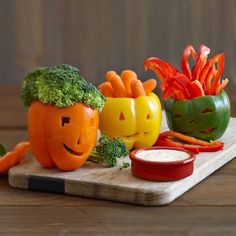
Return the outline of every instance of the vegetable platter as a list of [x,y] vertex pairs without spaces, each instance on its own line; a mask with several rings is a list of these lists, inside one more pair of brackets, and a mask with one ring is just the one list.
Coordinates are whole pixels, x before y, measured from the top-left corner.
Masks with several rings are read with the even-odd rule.
[[[151,57],[144,60],[144,69],[152,70],[158,79],[150,79],[143,82],[134,71],[126,69],[120,73],[110,70],[105,75],[105,80],[97,87],[83,78],[79,70],[71,65],[59,65],[51,67],[41,67],[27,74],[23,82],[21,98],[23,102],[28,108],[28,126],[29,140],[18,144],[13,151],[4,154],[4,147],[1,148],[0,171],[7,172],[9,168],[19,163],[21,164],[10,170],[9,179],[11,186],[35,190],[50,191],[147,205],[167,204],[233,158],[235,154],[235,141],[231,134],[226,132],[227,127],[235,130],[235,120],[230,118],[230,100],[225,89],[230,80],[222,79],[225,60],[224,52],[210,57],[210,48],[204,45],[200,46],[197,53],[192,45],[187,45],[182,53],[180,70],[168,62],[156,57]],[[158,84],[162,93],[165,112],[163,116],[161,101],[154,91]],[[24,156],[30,148],[35,159],[20,163]],[[21,173],[22,168],[27,170],[26,174]],[[103,187],[107,191],[103,195]]]
[[[236,156],[236,137],[232,130],[236,130],[236,118],[230,118],[229,127],[221,140],[225,143],[224,149],[217,152],[203,152],[197,155],[194,165],[194,170],[192,175],[186,178],[175,181],[165,182],[158,182],[145,180],[134,177],[131,173],[130,167],[122,169],[118,166],[111,168],[105,168],[92,162],[86,162],[82,168],[71,172],[62,172],[56,169],[46,169],[41,166],[33,159],[26,159],[20,164],[10,169],[9,176],[9,182],[12,187],[17,188],[34,191],[41,191],[85,197],[99,199],[123,202],[140,205],[151,206],[156,206],[169,204],[203,180],[215,171],[231,160]],[[166,122],[163,122],[162,131],[168,130]],[[129,161],[128,156],[124,160]]]

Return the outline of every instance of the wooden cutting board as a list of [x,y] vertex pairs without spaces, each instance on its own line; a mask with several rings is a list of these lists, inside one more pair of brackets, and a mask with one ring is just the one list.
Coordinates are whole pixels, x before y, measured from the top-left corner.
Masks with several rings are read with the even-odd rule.
[[[9,172],[9,182],[12,187],[36,191],[42,191],[80,196],[99,199],[103,199],[141,205],[154,206],[168,204],[183,194],[236,156],[236,118],[231,118],[228,129],[222,139],[225,144],[224,150],[212,153],[204,153],[197,155],[194,167],[194,172],[191,176],[181,180],[170,182],[155,182],[142,180],[132,176],[130,168],[120,170],[119,167],[110,168],[106,168],[97,164],[87,162],[83,167],[78,170],[70,172],[61,172],[55,169],[44,169],[32,158],[27,159],[19,165],[12,168]],[[129,161],[128,156],[121,161]],[[165,123],[163,130],[167,129]]]

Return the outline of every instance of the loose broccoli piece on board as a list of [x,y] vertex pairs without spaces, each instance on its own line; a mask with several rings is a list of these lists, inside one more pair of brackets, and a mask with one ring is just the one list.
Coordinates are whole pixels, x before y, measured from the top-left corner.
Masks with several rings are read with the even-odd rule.
[[99,92],[95,86],[83,79],[79,73],[78,69],[69,65],[64,65],[64,64],[49,68],[47,67],[38,69],[28,74],[25,79],[23,85],[21,97],[25,105],[29,106],[33,100],[38,100],[46,104],[52,104],[59,108],[66,107],[70,106],[77,102],[81,102],[91,107],[100,111],[104,105],[105,101],[105,97]]
[[111,138],[105,135],[99,139],[99,142],[94,151],[93,150],[88,159],[88,160],[99,163],[104,163],[106,166],[111,167],[115,166],[117,164],[117,160],[122,157],[128,155],[129,152],[128,151],[125,145],[121,139],[117,138]]

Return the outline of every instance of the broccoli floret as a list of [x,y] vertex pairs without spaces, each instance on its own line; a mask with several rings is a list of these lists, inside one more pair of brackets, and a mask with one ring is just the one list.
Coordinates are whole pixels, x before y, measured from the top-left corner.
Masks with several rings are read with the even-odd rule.
[[83,102],[84,104],[100,111],[104,105],[105,101],[105,97],[99,92],[95,86],[83,79],[79,73],[78,69],[69,65],[60,65],[49,68],[41,68],[27,75],[24,81],[22,93],[22,98],[25,105],[29,105],[34,100],[38,100],[46,104],[53,104],[57,107],[61,108],[70,106],[77,102]]
[[23,101],[24,105],[29,106],[32,101],[38,99],[38,84],[37,86],[38,79],[42,77],[47,69],[49,68],[45,67],[41,67],[43,68],[39,68],[33,71],[26,76],[24,80],[22,90],[21,97]]
[[130,167],[130,163],[126,162],[123,162],[121,168],[120,166],[120,170],[123,169]]
[[117,138],[111,138],[105,135],[103,135],[99,140],[98,144],[95,149],[96,150],[93,150],[88,159],[88,160],[99,163],[104,163],[106,166],[111,167],[117,165],[117,160],[122,157],[128,155],[129,152],[124,143],[121,139]]

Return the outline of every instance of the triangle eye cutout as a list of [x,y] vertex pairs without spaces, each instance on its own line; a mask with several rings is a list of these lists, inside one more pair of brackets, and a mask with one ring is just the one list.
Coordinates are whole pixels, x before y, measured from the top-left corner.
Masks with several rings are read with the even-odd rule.
[[151,119],[151,115],[148,113],[146,117],[147,120]]
[[119,120],[125,120],[125,116],[124,116],[123,112],[121,112],[119,118]]

